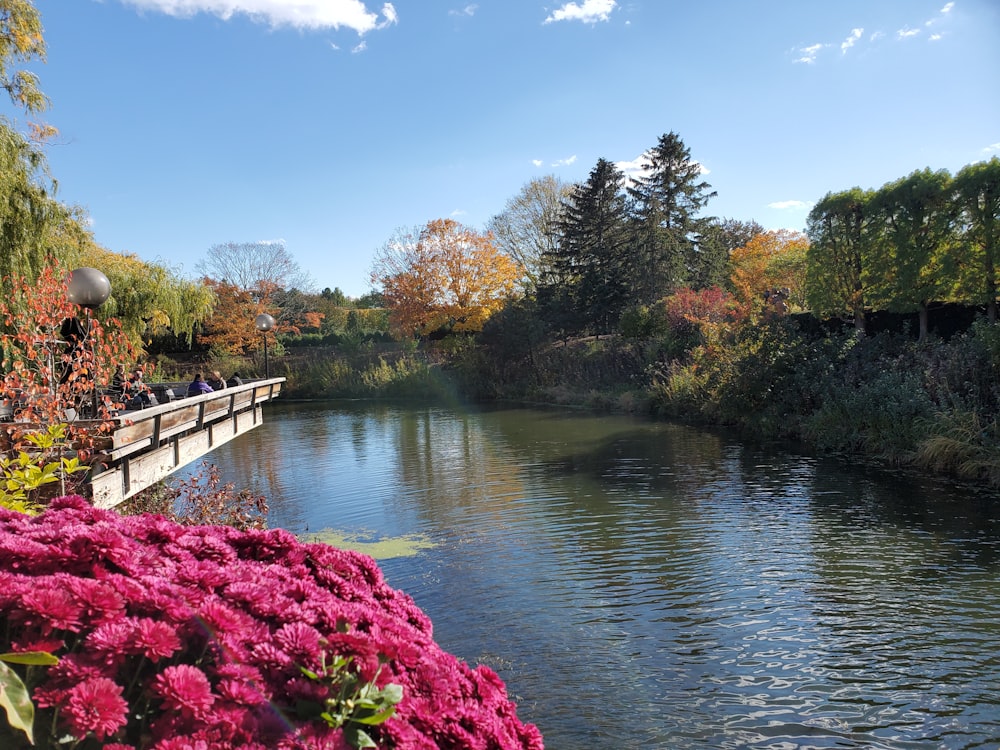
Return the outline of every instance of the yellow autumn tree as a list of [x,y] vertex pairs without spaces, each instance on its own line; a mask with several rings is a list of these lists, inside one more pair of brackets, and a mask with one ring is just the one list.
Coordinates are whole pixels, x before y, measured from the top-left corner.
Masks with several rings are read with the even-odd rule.
[[787,289],[789,302],[792,308],[800,309],[804,308],[804,287],[808,239],[803,233],[785,229],[768,231],[758,234],[743,246],[734,249],[730,256],[732,286],[735,296],[749,311],[758,311],[763,307],[766,293],[779,289]]
[[374,285],[381,287],[386,306],[390,311],[392,328],[398,336],[420,336],[444,329],[455,332],[479,332],[487,320],[519,292],[523,272],[518,263],[496,247],[492,234],[479,232],[450,219],[437,219],[414,231],[398,231],[377,253],[371,276]]

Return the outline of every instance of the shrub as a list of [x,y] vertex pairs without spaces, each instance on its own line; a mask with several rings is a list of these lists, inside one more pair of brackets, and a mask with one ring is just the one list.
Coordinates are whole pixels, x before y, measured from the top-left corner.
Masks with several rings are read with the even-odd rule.
[[202,470],[186,479],[178,480],[174,483],[160,482],[134,495],[116,508],[117,512],[127,515],[137,515],[143,513],[156,513],[183,525],[226,525],[240,530],[267,529],[268,502],[265,497],[244,489],[237,491],[233,482],[222,483],[218,467],[209,464]]
[[[0,509],[0,651],[36,654],[50,652],[60,659],[55,667],[13,665],[39,708],[34,724],[37,747],[112,748],[116,750],[179,750],[183,748],[294,750],[346,748],[349,728],[313,718],[319,705],[333,718],[351,710],[346,701],[377,695],[387,705],[403,694],[391,719],[366,729],[372,741],[395,748],[543,748],[539,730],[518,720],[500,677],[483,665],[474,669],[434,644],[429,620],[407,595],[389,587],[372,558],[326,545],[301,543],[286,531],[242,531],[220,526],[182,526],[152,515],[126,517],[91,507],[80,497],[56,498],[45,513],[31,517]],[[24,732],[0,726],[0,747],[11,750],[29,747]],[[340,701],[337,696],[350,675],[351,692]]]
[[920,440],[915,459],[917,465],[940,472],[950,473],[963,479],[978,481],[983,480],[993,486],[1000,486],[1000,423],[995,416],[991,419],[985,419],[974,413],[957,411],[948,413],[938,413],[933,420],[923,420],[922,425],[929,434]]

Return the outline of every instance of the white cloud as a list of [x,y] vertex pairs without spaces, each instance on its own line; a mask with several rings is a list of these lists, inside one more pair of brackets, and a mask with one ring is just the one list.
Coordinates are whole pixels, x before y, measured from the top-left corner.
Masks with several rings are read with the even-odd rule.
[[394,6],[390,3],[384,3],[381,14],[385,20],[377,24],[376,28],[380,29],[385,28],[390,25],[394,25],[398,24],[398,15]]
[[768,209],[769,208],[781,210],[808,208],[811,204],[800,200],[787,200],[785,201],[780,201],[767,204]]
[[[929,29],[937,24],[947,24],[948,18],[956,3],[948,1],[940,10],[936,16],[916,27],[907,24],[895,32],[895,39],[904,40],[921,35],[923,27]],[[822,50],[833,45],[829,43],[818,43],[813,45],[795,49],[793,53],[793,62],[798,63],[813,64]],[[862,39],[864,28],[857,27],[852,29],[849,35],[840,44],[840,49],[844,55]],[[877,30],[868,35],[868,42],[874,43],[887,36],[885,32]],[[927,40],[932,41],[938,41],[947,35],[948,31],[937,31],[928,35]]]
[[565,159],[561,159],[556,161],[551,164],[552,167],[558,167],[571,165],[576,162],[578,156],[574,155]]
[[314,30],[347,27],[361,34],[397,23],[398,19],[394,6],[388,2],[383,5],[380,13],[369,11],[363,0],[121,0],[124,4],[133,6],[141,11],[154,11],[177,17],[189,17],[202,13],[214,15],[226,21],[237,15],[245,15],[257,22],[265,23],[273,27],[289,27]]
[[586,23],[595,23],[599,21],[608,21],[611,13],[617,6],[617,2],[613,0],[585,0],[580,6],[575,2],[569,2],[552,12],[545,20],[545,24],[566,20],[574,20]]
[[464,16],[473,17],[479,5],[471,4],[459,9],[453,9],[449,11],[449,15],[456,16]]
[[614,166],[622,172],[628,181],[644,176],[648,173],[643,166],[648,160],[647,151],[633,160],[615,162]]
[[815,62],[817,54],[825,47],[829,45],[823,44],[815,44],[810,46],[798,49],[796,53],[801,56],[794,60],[797,63],[802,63],[811,64]]
[[842,54],[846,54],[847,50],[855,45],[855,44],[861,37],[863,33],[863,28],[853,28],[850,34],[841,45]]
[[[649,173],[646,167],[650,160],[652,153],[648,150],[631,161],[619,161],[614,163],[614,166],[622,172],[625,177],[627,182],[633,181],[639,178],[646,177]],[[699,173],[705,175],[710,174],[710,170],[702,164],[698,162],[693,162],[699,169]]]
[[352,54],[356,54],[364,52],[367,48],[367,42],[362,40],[351,50]]
[[467,211],[460,209],[454,209],[450,214],[451,217],[457,217],[466,215]]
[[983,154],[988,154],[996,152],[1000,152],[1000,142],[989,145],[981,150]]
[[954,2],[949,2],[940,9],[938,16],[927,21],[926,21],[924,25],[929,28],[942,21],[946,20],[954,6]]
[[533,158],[532,163],[535,167],[540,167],[543,165],[543,161],[538,159],[534,159]]

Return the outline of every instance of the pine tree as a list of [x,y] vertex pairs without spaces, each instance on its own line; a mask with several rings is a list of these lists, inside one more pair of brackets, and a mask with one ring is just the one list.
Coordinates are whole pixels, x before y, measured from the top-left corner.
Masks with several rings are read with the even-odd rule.
[[702,167],[691,159],[689,150],[675,133],[671,132],[660,137],[656,146],[647,152],[642,167],[645,175],[634,179],[627,192],[631,198],[635,249],[636,255],[632,280],[636,301],[645,304],[651,304],[677,287],[689,283],[698,265],[698,213],[716,193],[710,190],[710,185],[701,179]]
[[628,252],[627,217],[627,202],[623,190],[624,174],[610,162],[602,158],[598,160],[587,181],[573,189],[559,225],[560,241],[545,260],[549,270],[539,290],[539,301],[549,322],[557,328],[574,331],[587,330],[602,333],[613,329],[622,310],[627,303],[628,286],[626,256]]

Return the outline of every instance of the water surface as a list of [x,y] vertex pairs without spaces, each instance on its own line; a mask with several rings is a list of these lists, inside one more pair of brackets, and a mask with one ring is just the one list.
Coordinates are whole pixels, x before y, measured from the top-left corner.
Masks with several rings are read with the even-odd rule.
[[371,540],[415,534],[434,545],[413,555],[379,561],[390,584],[409,593],[434,622],[436,641],[470,663],[486,663],[503,677],[523,719],[538,725],[550,750],[605,748],[747,748],[781,750],[800,748],[998,748],[1000,742],[1000,499],[995,493],[740,442],[719,433],[662,423],[565,411],[512,408],[478,411],[351,404],[277,404],[265,406],[265,425],[210,454],[226,478],[268,495],[272,524],[303,535],[329,529]]

